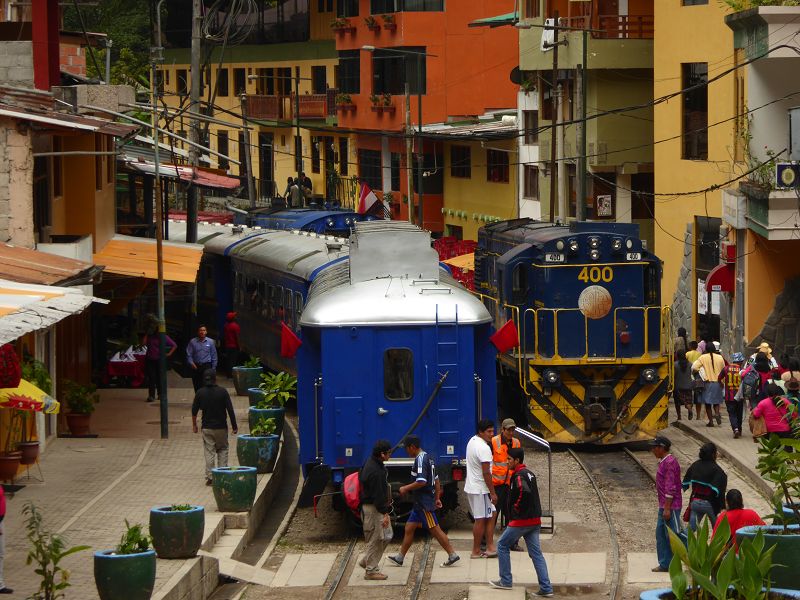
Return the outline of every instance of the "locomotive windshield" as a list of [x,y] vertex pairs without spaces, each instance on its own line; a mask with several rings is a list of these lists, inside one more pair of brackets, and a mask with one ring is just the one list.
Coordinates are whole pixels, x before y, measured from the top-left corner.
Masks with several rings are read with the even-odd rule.
[[413,376],[413,354],[411,350],[406,348],[393,348],[385,350],[383,363],[384,369],[384,392],[386,399],[394,401],[404,401],[412,398],[414,381]]

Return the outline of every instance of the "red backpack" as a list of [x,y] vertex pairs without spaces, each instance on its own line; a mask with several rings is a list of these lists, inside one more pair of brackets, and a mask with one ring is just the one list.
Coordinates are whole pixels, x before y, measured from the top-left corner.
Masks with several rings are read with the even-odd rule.
[[357,471],[345,477],[343,484],[343,493],[346,505],[347,505],[356,517],[360,518],[361,501],[360,498],[361,488],[359,476],[361,472]]

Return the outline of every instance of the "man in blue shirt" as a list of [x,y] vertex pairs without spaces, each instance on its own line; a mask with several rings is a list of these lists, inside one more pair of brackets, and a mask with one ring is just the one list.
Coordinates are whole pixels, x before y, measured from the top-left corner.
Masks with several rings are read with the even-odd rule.
[[421,526],[426,528],[448,554],[447,560],[442,563],[442,567],[451,566],[461,558],[455,552],[448,538],[439,525],[435,510],[442,507],[441,498],[442,492],[439,479],[436,474],[433,460],[420,448],[421,444],[420,438],[415,435],[408,435],[404,441],[404,447],[408,455],[415,459],[411,474],[413,479],[412,483],[403,486],[398,490],[401,496],[411,492],[414,504],[405,526],[404,537],[399,554],[387,556],[389,562],[402,567],[405,555],[413,542],[415,530]]
[[210,369],[216,370],[218,361],[217,352],[214,340],[207,336],[207,328],[202,324],[198,329],[198,333],[197,337],[191,339],[187,346],[186,353],[188,362],[193,370],[192,376],[194,391],[197,392],[203,385],[203,374],[205,370]]

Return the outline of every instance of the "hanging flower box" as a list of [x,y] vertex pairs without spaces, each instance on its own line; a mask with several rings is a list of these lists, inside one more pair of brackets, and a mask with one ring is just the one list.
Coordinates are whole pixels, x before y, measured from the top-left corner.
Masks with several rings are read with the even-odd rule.
[[394,31],[398,28],[396,23],[386,23],[382,26],[385,30]]
[[344,112],[351,111],[355,111],[356,109],[356,105],[352,103],[342,103],[340,104],[336,104],[336,109]]
[[333,31],[337,33],[343,33],[347,32],[351,33],[355,33],[356,27],[352,25],[349,19],[343,18],[338,18],[331,22],[330,26]]
[[394,106],[374,105],[370,108],[373,112],[382,113],[394,114],[397,107]]
[[383,28],[390,31],[394,31],[398,28],[395,19],[395,15],[390,13],[391,14],[386,14],[382,15],[383,24]]
[[375,32],[380,32],[381,26],[379,22],[372,16],[368,16],[363,19],[368,29]]

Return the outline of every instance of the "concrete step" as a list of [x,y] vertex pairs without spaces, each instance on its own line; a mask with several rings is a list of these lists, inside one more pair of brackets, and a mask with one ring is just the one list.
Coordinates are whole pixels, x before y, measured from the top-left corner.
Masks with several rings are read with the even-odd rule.
[[514,587],[510,590],[501,590],[490,587],[488,584],[483,586],[473,585],[469,586],[468,591],[468,600],[525,600],[526,596],[525,589],[522,585]]

